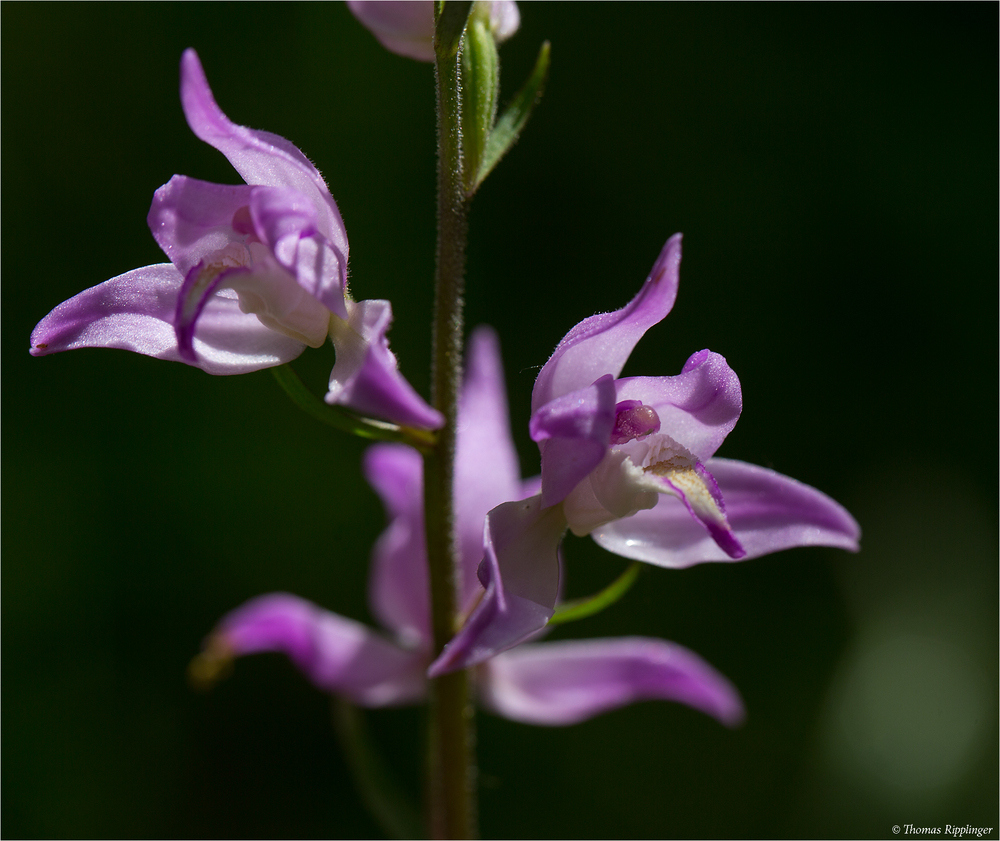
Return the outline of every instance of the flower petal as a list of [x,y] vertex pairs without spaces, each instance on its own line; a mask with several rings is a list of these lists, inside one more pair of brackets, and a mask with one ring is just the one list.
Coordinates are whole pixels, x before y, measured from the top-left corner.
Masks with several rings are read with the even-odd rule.
[[714,454],[736,423],[742,410],[742,399],[739,379],[722,355],[703,349],[688,359],[679,375],[671,377],[645,377],[625,378],[616,381],[617,400],[638,400],[655,411],[659,418],[660,428],[704,462]]
[[[434,20],[433,3],[428,0],[348,0],[347,5],[356,18],[367,28],[386,49],[399,55],[425,62],[432,62],[436,59],[433,44],[434,34]],[[520,23],[520,15],[515,0],[495,0],[489,4],[490,27],[498,43],[504,41],[516,32]]]
[[340,213],[321,174],[296,146],[278,135],[233,124],[216,104],[197,54],[192,48],[183,53],[181,64],[181,98],[185,116],[194,134],[223,153],[247,184],[280,187],[291,187],[305,195],[318,211],[317,229],[342,257],[345,266],[348,258],[348,246],[346,233]]
[[681,248],[681,234],[676,234],[667,241],[644,285],[630,303],[618,311],[593,316],[582,321],[566,334],[536,379],[532,397],[532,414],[553,399],[589,385],[605,374],[617,377],[635,346],[648,328],[662,320],[670,311],[676,299]]
[[213,253],[223,249],[232,242],[243,242],[247,231],[234,229],[234,218],[242,208],[247,208],[253,188],[247,185],[220,185],[180,175],[175,175],[155,192],[147,220],[150,229],[159,246],[182,274],[186,275],[197,264]]
[[259,187],[253,190],[250,198],[249,211],[256,233],[270,248],[276,260],[293,275],[300,286],[328,309],[342,318],[346,318],[345,292],[347,281],[347,257],[330,245],[317,231],[317,215],[315,205],[301,192],[293,188]]
[[492,0],[490,12],[490,23],[491,29],[498,43],[505,41],[515,33],[520,26],[520,13],[515,0]]
[[[363,467],[366,478],[379,495],[387,511],[389,523],[374,545],[369,583],[369,599],[372,612],[383,626],[394,631],[398,637],[411,647],[429,649],[431,640],[430,601],[424,531],[422,457],[412,448],[397,444],[380,444],[367,448]],[[482,528],[480,523],[480,548]]]
[[503,503],[488,514],[484,539],[485,558],[480,566],[479,576],[486,592],[460,631],[445,647],[427,673],[431,677],[474,665],[523,641],[544,627],[553,613],[559,590],[559,545],[566,528],[560,506],[542,509],[539,496],[527,500]]
[[455,478],[456,521],[462,574],[460,605],[465,605],[482,591],[475,573],[483,556],[483,536],[485,519],[490,510],[504,502],[523,498],[519,462],[510,431],[504,376],[497,335],[492,328],[482,326],[473,330],[468,343],[465,373],[458,414]]
[[223,250],[236,246],[247,248],[258,258],[268,250],[267,260],[281,267],[302,289],[328,310],[346,318],[344,291],[346,281],[346,261],[316,232],[317,220],[315,208],[301,192],[290,188],[252,187],[245,185],[220,185],[177,175],[156,191],[147,220],[155,239],[174,264],[186,275],[195,266]]
[[172,264],[157,264],[133,270],[82,292],[59,305],[37,325],[31,336],[31,354],[37,356],[86,347],[120,348],[161,359],[186,362],[216,375],[246,373],[285,363],[297,357],[304,348],[303,344],[264,327],[256,317],[241,312],[234,292],[227,290],[217,294],[205,305],[194,336],[197,361],[182,359],[173,324],[183,278]]
[[310,602],[287,593],[273,593],[253,599],[225,616],[210,637],[207,650],[220,650],[236,656],[269,651],[283,652],[319,689],[343,695],[361,706],[378,707],[410,703],[420,700],[425,692],[425,682],[422,672],[427,658],[420,651],[409,651],[392,644],[361,624],[324,610]]
[[570,725],[610,710],[643,700],[665,700],[681,702],[714,717],[728,726],[735,726],[744,719],[744,710],[739,694],[729,681],[697,655],[681,646],[658,639],[626,637],[522,645],[483,664],[479,695],[484,706],[505,717],[527,723],[543,725]]
[[699,461],[680,465],[654,466],[654,475],[680,499],[693,517],[703,525],[716,543],[731,559],[738,560],[746,557],[746,551],[734,534],[727,517],[723,497],[714,476]]
[[435,430],[444,424],[443,416],[424,401],[398,371],[396,359],[389,349],[386,333],[393,317],[389,301],[372,300],[357,302],[347,301],[348,320],[332,317],[330,332],[336,351],[336,359],[325,400],[330,404],[342,405],[361,414],[383,418],[398,424]]
[[615,383],[611,375],[605,375],[589,386],[554,399],[540,407],[531,417],[529,428],[532,439],[539,443],[541,456],[542,506],[548,507],[562,501],[601,461],[608,449],[615,420]]
[[380,0],[348,0],[347,5],[356,18],[369,30],[386,49],[399,55],[420,61],[432,62],[436,59],[433,46],[434,30],[434,18],[433,3],[428,0]]
[[[818,490],[768,469],[734,460],[715,458],[704,465],[715,478],[725,502],[727,519],[736,538],[745,550],[747,559],[799,546],[822,545],[857,551],[860,530],[856,522],[842,506]],[[665,567],[682,568],[704,562],[733,560],[692,517],[680,500],[663,496],[654,508],[596,529],[590,534],[599,545],[619,555]]]

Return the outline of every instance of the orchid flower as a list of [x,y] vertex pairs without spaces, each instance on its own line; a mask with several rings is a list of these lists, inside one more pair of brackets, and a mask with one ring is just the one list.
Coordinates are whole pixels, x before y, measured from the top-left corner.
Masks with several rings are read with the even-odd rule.
[[[262,651],[283,651],[316,686],[363,706],[374,707],[418,702],[427,692],[426,670],[433,657],[427,565],[424,540],[421,457],[413,450],[397,444],[379,444],[366,451],[365,474],[387,507],[390,523],[375,545],[370,581],[370,610],[386,630],[383,634],[290,594],[269,594],[250,601],[224,617],[209,638],[200,662],[210,673],[229,658]],[[743,718],[743,706],[732,685],[694,653],[664,640],[631,637],[526,644],[482,662],[475,673],[478,696],[483,706],[507,718],[534,724],[565,726],[642,699],[677,700],[733,726]],[[460,601],[470,610],[482,591],[474,575],[482,554],[485,513],[502,501],[522,498],[537,489],[537,481],[522,482],[509,430],[502,371],[496,337],[483,327],[471,338],[468,368],[460,405],[455,482],[461,489],[456,516],[459,545]]]
[[[348,0],[347,5],[356,18],[370,31],[385,48],[399,55],[425,62],[433,62],[435,58],[433,42],[435,29],[433,0]],[[515,0],[494,0],[485,4],[489,7],[489,26],[498,43],[505,40],[515,33],[520,24],[520,14]]]
[[404,425],[439,428],[444,418],[424,402],[399,372],[385,337],[392,317],[389,301],[353,301],[347,291],[348,240],[340,213],[319,171],[294,144],[279,136],[233,124],[216,104],[196,52],[189,48],[181,60],[181,99],[185,116],[194,134],[223,153],[247,183],[221,186],[177,174],[155,193],[147,221],[154,237],[171,262],[134,269],[87,290],[58,306],[38,324],[31,336],[31,353],[37,356],[84,347],[121,348],[162,359],[181,361],[212,374],[239,374],[288,363],[308,347],[319,347],[330,337],[338,353],[325,400],[365,415],[374,415]]
[[472,665],[535,634],[553,616],[560,569],[558,549],[563,529],[590,536],[600,545],[621,556],[668,568],[681,568],[704,562],[747,559],[798,546],[821,545],[857,551],[860,533],[857,523],[842,506],[813,488],[768,469],[713,456],[738,419],[742,406],[740,382],[723,357],[706,349],[691,355],[678,376],[618,378],[631,352],[645,331],[668,315],[676,298],[682,238],[677,234],[668,241],[636,297],[622,310],[585,319],[566,334],[538,375],[533,391],[530,432],[541,451],[541,491],[531,499],[504,503],[488,513],[486,531],[486,555],[479,573],[486,591],[475,611],[429,671],[433,675]]

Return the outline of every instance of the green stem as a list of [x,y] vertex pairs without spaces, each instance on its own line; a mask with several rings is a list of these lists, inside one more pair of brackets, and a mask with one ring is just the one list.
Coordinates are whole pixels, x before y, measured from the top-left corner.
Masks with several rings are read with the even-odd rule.
[[293,369],[287,364],[270,369],[277,381],[296,405],[314,418],[337,429],[368,439],[403,442],[423,451],[427,450],[435,442],[435,434],[430,431],[398,425],[359,416],[337,406],[328,405],[310,391]]
[[[468,207],[463,185],[461,114],[461,51],[440,44],[435,68],[437,88],[438,144],[437,244],[435,282],[435,312],[432,341],[432,403],[447,419],[434,444],[424,454],[424,487],[425,521],[435,654],[454,636],[460,587],[454,521],[454,472],[457,410],[462,374],[463,296]],[[435,679],[431,685],[427,783],[428,832],[431,838],[476,838],[474,723],[468,672],[460,671]]]
[[372,743],[360,710],[344,698],[335,695],[333,702],[333,718],[336,732],[362,799],[373,817],[389,838],[411,839],[420,837],[421,828],[417,812],[393,780]]
[[638,576],[642,566],[641,562],[633,561],[617,579],[598,593],[590,597],[564,602],[557,607],[553,616],[549,621],[550,625],[582,619],[602,611],[621,598],[631,587]]

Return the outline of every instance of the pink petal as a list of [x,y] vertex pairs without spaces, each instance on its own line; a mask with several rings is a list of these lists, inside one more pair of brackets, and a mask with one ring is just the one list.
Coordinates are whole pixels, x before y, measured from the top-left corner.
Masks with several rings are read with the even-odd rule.
[[304,348],[303,344],[264,327],[256,317],[241,312],[235,295],[230,289],[214,296],[205,306],[194,336],[197,361],[182,359],[174,327],[174,317],[183,278],[172,264],[157,264],[133,270],[82,292],[59,305],[37,325],[31,336],[31,353],[36,356],[86,347],[120,348],[161,359],[187,362],[211,374],[240,374],[282,364],[296,358]]
[[[425,62],[432,62],[436,59],[433,46],[434,30],[433,3],[429,0],[348,0],[347,5],[356,18],[370,31],[385,48],[399,55]],[[502,42],[515,33],[520,23],[520,15],[515,0],[494,0],[490,5],[490,26],[497,41]]]
[[183,53],[181,64],[181,100],[188,123],[195,135],[223,153],[248,184],[292,188],[306,196],[316,209],[318,230],[342,257],[345,265],[348,257],[348,243],[341,215],[321,174],[296,146],[278,135],[233,124],[216,104],[197,54],[192,48]]
[[503,502],[522,498],[519,461],[510,432],[504,377],[498,338],[492,328],[480,326],[474,330],[468,342],[465,374],[459,408],[455,473],[456,522],[462,571],[462,587],[459,604],[465,605],[471,597],[482,591],[475,573],[483,557],[483,536],[485,520],[489,511]]
[[561,501],[600,463],[608,449],[615,420],[616,393],[614,379],[606,374],[591,385],[553,399],[539,408],[531,417],[529,428],[532,439],[539,443],[541,455],[542,505],[548,507]]
[[527,723],[543,725],[565,725],[574,724],[604,712],[643,700],[664,700],[680,702],[713,716],[728,726],[735,726],[744,719],[744,710],[739,694],[729,681],[693,652],[678,645],[657,639],[626,637],[522,645],[483,664],[479,693],[483,705],[504,717]]
[[[768,469],[734,460],[715,458],[705,464],[715,478],[725,503],[728,522],[748,559],[799,546],[823,545],[857,551],[860,530],[856,522],[842,506],[818,490]],[[590,534],[598,544],[619,555],[664,567],[681,568],[704,562],[733,560],[692,517],[681,501],[663,495],[654,508],[597,528]]]
[[430,602],[424,532],[422,464],[422,457],[410,447],[396,444],[378,444],[365,451],[363,470],[368,482],[374,487],[386,508],[389,524],[376,543],[372,553],[372,564],[369,581],[369,598],[372,612],[383,626],[394,631],[398,637],[414,647],[430,648]]
[[342,318],[347,318],[345,295],[347,273],[347,256],[330,245],[317,231],[317,208],[304,194],[293,188],[259,187],[252,191],[249,204],[249,211],[256,234],[271,250],[277,262],[291,273],[301,287],[329,310]]
[[490,26],[498,43],[505,41],[516,32],[520,24],[520,13],[515,0],[492,0],[490,12]]
[[284,653],[320,690],[343,695],[361,706],[376,707],[411,703],[420,700],[426,692],[422,671],[427,659],[423,653],[397,647],[361,624],[324,610],[301,598],[285,593],[273,593],[253,599],[225,616],[211,636],[216,645],[236,656],[271,651]]
[[432,0],[348,0],[347,6],[355,16],[377,39],[388,50],[402,56],[425,62],[432,62],[436,59],[433,46],[434,30],[434,14]]
[[155,192],[147,220],[150,229],[159,246],[182,274],[186,275],[196,264],[235,241],[244,241],[246,232],[234,231],[233,219],[240,209],[248,206],[253,188],[247,185],[220,185],[180,175],[175,175]]
[[635,346],[648,328],[662,320],[670,311],[676,298],[681,250],[681,234],[676,234],[667,241],[644,285],[630,303],[618,311],[593,316],[579,323],[564,337],[540,372],[535,384],[532,397],[532,414],[551,400],[589,385],[606,374],[617,377]]
[[348,303],[348,321],[334,317],[331,324],[331,335],[336,351],[336,361],[331,374],[326,403],[344,406],[360,414],[382,418],[398,424],[435,430],[444,424],[444,417],[425,402],[399,372],[396,359],[389,349],[386,334],[392,319],[391,305],[388,301],[373,300]]
[[559,546],[566,527],[560,506],[542,509],[539,496],[522,501],[507,502],[492,510],[488,515],[485,537],[485,558],[478,573],[486,592],[460,631],[447,645],[428,671],[430,677],[475,665],[523,641],[544,627],[552,616],[559,591]]
[[688,359],[679,375],[671,377],[638,377],[616,380],[617,401],[638,400],[655,410],[660,420],[660,429],[704,461],[712,456],[735,425],[741,413],[742,399],[739,379],[721,355],[703,349]]

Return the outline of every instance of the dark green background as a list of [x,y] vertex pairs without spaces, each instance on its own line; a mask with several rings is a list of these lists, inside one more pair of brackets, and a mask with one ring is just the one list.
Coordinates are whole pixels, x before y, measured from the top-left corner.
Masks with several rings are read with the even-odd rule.
[[[489,321],[501,331],[515,433],[526,473],[537,471],[537,452],[526,433],[533,376],[564,333],[584,316],[620,307],[634,295],[668,235],[686,233],[678,305],[634,352],[625,374],[673,375],[689,354],[706,346],[724,354],[743,380],[745,415],[719,454],[767,465],[821,488],[851,508],[865,531],[860,555],[816,549],[677,572],[649,568],[625,600],[599,617],[558,630],[553,637],[642,634],[673,639],[703,654],[742,689],[750,717],[735,733],[681,706],[647,702],[568,729],[533,728],[479,715],[483,834],[496,837],[891,837],[892,824],[997,826],[997,5],[522,4],[522,30],[503,49],[505,98],[528,73],[541,40],[553,41],[549,88],[523,139],[481,190],[470,221],[468,325]],[[380,504],[359,476],[360,443],[329,432],[292,408],[267,372],[228,379],[126,353],[94,350],[30,359],[29,331],[48,310],[77,291],[132,268],[164,260],[144,224],[152,192],[176,173],[229,183],[239,180],[223,158],[188,132],[177,99],[177,63],[184,47],[198,48],[219,103],[233,120],[288,136],[324,171],[348,226],[355,297],[390,297],[397,316],[391,339],[406,376],[426,391],[434,227],[434,106],[431,68],[384,52],[340,4],[5,4],[2,9],[3,197],[3,834],[7,837],[357,837],[379,833],[357,800],[330,728],[328,701],[277,655],[248,658],[209,695],[187,688],[184,668],[219,615],[262,591],[291,590],[345,615],[370,621],[363,596],[369,548],[384,524]],[[419,714],[408,709],[369,716],[399,775],[417,789]],[[602,587],[624,563],[575,538],[566,545],[569,595]],[[318,387],[330,369],[331,352],[316,351],[296,364]]]

